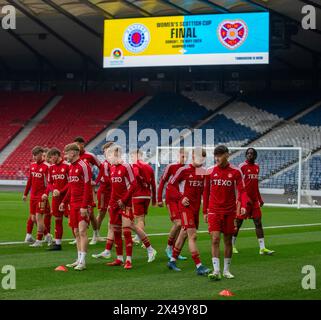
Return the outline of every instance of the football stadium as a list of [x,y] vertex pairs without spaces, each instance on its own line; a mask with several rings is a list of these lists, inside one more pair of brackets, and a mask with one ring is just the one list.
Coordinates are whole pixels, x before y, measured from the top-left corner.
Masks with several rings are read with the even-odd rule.
[[[0,300],[195,300],[199,301],[228,300],[320,300],[321,253],[321,1],[317,0],[67,0],[0,0]],[[203,314],[201,309],[172,309],[172,314]],[[114,314],[146,316],[121,309]]]

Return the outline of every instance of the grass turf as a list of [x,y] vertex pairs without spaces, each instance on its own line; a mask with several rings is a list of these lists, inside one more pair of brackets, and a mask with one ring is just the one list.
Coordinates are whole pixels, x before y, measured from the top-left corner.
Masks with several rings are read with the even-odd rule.
[[[65,273],[53,271],[56,266],[65,264],[73,261],[76,253],[75,247],[64,243],[62,252],[47,252],[45,248],[30,248],[26,245],[0,245],[0,270],[5,265],[14,265],[17,273],[17,290],[6,291],[0,288],[0,299],[199,299],[321,299],[321,292],[317,284],[317,290],[303,290],[300,284],[304,275],[301,273],[302,267],[309,264],[315,266],[317,275],[321,273],[321,257],[320,253],[321,225],[286,228],[265,229],[267,247],[276,250],[275,256],[259,256],[257,240],[253,230],[241,230],[237,243],[240,254],[234,255],[231,270],[236,278],[232,280],[223,280],[219,282],[210,282],[207,278],[195,276],[194,267],[186,246],[182,253],[188,257],[188,261],[178,263],[183,272],[178,273],[169,271],[166,266],[167,260],[164,254],[167,239],[165,235],[151,236],[151,242],[158,252],[157,260],[151,264],[147,264],[146,251],[139,247],[134,247],[134,270],[127,271],[122,268],[111,268],[106,266],[104,261],[92,259],[91,254],[102,251],[104,247],[103,242],[89,249],[87,264],[88,270],[80,273],[71,270]],[[29,206],[21,201],[21,194],[1,192],[0,197],[0,242],[23,241],[25,234],[25,227]],[[321,212],[317,209],[307,209],[263,208],[264,226],[277,226],[321,223]],[[166,209],[151,208],[147,221],[147,233],[167,233],[170,225]],[[200,233],[198,243],[203,263],[211,268],[210,240],[208,233]],[[236,297],[222,298],[217,294],[224,289],[230,289]],[[65,221],[65,237],[71,238],[71,233]],[[244,227],[253,227],[251,220],[245,222]],[[206,226],[202,222],[199,230],[206,230]],[[107,230],[105,220],[102,230]]]

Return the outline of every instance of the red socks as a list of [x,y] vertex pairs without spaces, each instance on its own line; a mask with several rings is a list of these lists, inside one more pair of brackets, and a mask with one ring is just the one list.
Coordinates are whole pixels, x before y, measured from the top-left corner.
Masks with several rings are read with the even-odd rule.
[[113,250],[112,249],[112,248],[114,241],[113,239],[108,239],[107,237],[106,245],[105,249],[109,251]]
[[132,256],[133,246],[133,242],[132,238],[131,229],[127,227],[125,227],[124,229],[123,227],[123,232],[125,241],[126,251],[126,255],[127,257],[131,257]]
[[173,257],[176,261],[177,260],[179,255],[180,255],[181,249],[180,249],[176,247],[174,247],[173,250],[172,255],[172,259]]
[[151,246],[149,239],[146,237],[141,240],[145,247],[147,248]]
[[27,232],[28,234],[32,234],[33,228],[33,227],[35,223],[32,219],[31,216],[30,216],[27,221]]
[[169,246],[173,247],[175,243],[175,238],[171,237],[169,237],[168,240],[168,246]]
[[121,229],[118,229],[114,230],[114,239],[116,251],[117,256],[122,256],[123,254],[123,247],[122,234]]
[[192,254],[192,258],[194,261],[195,265],[199,265],[201,263],[200,256],[198,252],[193,252]]
[[57,219],[56,217],[55,224],[55,239],[61,240],[63,235],[63,220],[61,219]]
[[45,230],[44,233],[46,235],[50,233],[51,229],[51,215],[49,214],[45,214],[44,219]]
[[43,233],[41,232],[37,232],[37,240],[40,241],[43,239]]

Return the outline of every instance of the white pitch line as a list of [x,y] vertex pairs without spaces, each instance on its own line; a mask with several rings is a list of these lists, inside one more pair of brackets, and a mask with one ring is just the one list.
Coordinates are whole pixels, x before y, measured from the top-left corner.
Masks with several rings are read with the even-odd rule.
[[[302,227],[317,226],[321,226],[321,223],[316,223],[312,224],[304,224],[290,225],[270,226],[264,227],[264,229],[276,229],[289,228]],[[26,243],[22,241],[18,241],[16,242],[0,242],[0,246],[13,245],[25,244]],[[168,236],[168,233],[155,233],[153,234],[148,234],[148,236]],[[240,232],[241,231],[245,231],[254,230],[256,229],[253,227],[250,227],[246,228],[241,228]],[[75,239],[64,239],[61,241],[68,242],[72,241]],[[200,233],[208,233],[208,231],[206,230],[201,230],[197,232]],[[106,240],[106,237],[100,237],[105,240]]]

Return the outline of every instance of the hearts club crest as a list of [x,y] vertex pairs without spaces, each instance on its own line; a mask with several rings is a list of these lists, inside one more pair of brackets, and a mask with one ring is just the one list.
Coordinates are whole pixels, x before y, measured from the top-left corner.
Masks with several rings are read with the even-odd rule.
[[245,22],[241,20],[235,20],[231,21],[229,20],[225,20],[219,25],[218,30],[218,36],[221,43],[226,47],[231,50],[233,50],[241,46],[245,41],[248,35],[248,28]]

